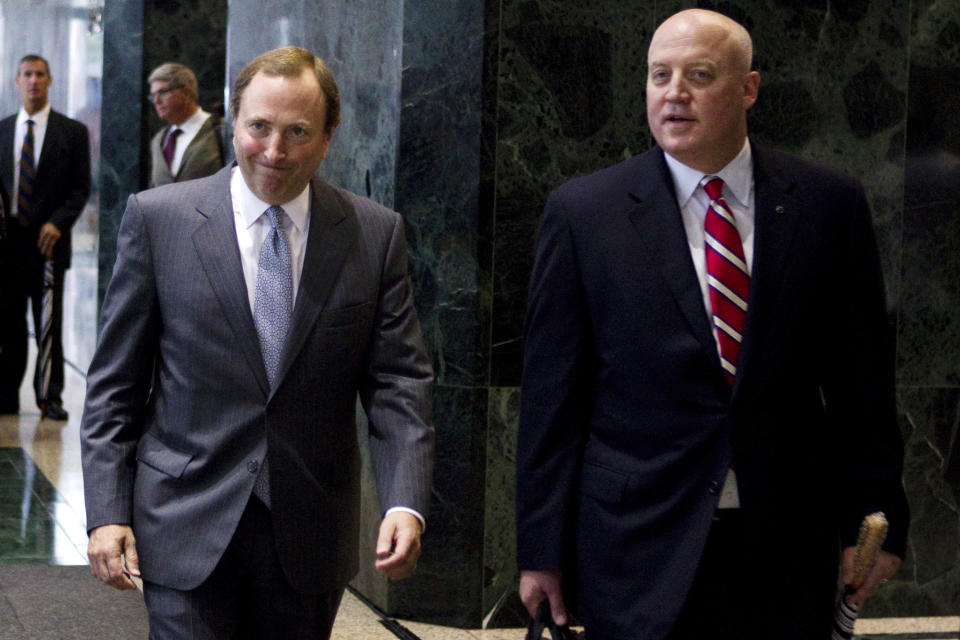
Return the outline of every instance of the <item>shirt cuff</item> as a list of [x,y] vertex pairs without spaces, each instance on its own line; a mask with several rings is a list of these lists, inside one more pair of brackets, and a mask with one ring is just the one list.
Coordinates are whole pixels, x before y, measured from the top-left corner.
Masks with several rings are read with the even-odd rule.
[[421,527],[421,535],[425,530],[425,518],[417,511],[413,509],[406,507],[400,506],[396,506],[388,509],[385,513],[385,515],[395,512],[403,512],[408,513],[412,515],[417,518],[420,523]]

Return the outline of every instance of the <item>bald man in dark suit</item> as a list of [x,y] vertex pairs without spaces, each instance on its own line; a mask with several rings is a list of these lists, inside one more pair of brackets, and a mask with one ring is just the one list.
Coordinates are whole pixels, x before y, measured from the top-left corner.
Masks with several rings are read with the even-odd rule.
[[589,640],[828,640],[842,547],[843,580],[849,581],[859,523],[868,513],[885,511],[891,527],[883,552],[851,600],[859,603],[896,571],[905,552],[908,515],[902,484],[902,445],[895,414],[892,340],[887,322],[881,270],[866,199],[859,183],[826,167],[760,147],[747,140],[746,112],[758,98],[759,74],[751,69],[752,44],[745,28],[716,12],[688,9],[669,18],[656,30],[649,48],[646,94],[648,120],[658,147],[622,163],[566,183],[550,196],[541,222],[527,313],[517,466],[519,594],[531,613],[547,598],[555,618],[565,622],[569,603],[584,623]]

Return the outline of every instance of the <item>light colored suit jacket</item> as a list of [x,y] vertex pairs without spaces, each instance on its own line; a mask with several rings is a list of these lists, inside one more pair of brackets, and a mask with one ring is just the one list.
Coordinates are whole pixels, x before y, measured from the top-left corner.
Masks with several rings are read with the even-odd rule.
[[184,152],[180,166],[175,177],[171,172],[163,155],[163,149],[170,127],[166,125],[154,135],[150,142],[151,162],[151,172],[150,187],[154,187],[208,176],[215,173],[225,165],[223,142],[221,138],[222,132],[214,123],[214,118],[208,118],[203,124]]
[[119,232],[117,262],[103,304],[99,344],[91,365],[81,433],[88,528],[110,523],[132,523],[144,578],[178,590],[195,588],[209,575],[226,548],[249,497],[262,460],[269,455],[272,516],[280,560],[294,588],[309,594],[342,587],[357,571],[360,488],[360,457],[355,410],[358,393],[369,419],[369,445],[382,508],[401,505],[426,513],[431,489],[433,432],[430,420],[432,371],[422,340],[409,279],[402,220],[397,213],[315,178],[311,184],[311,219],[302,277],[275,389],[269,387],[242,272],[229,191],[230,167],[211,177],[146,191],[130,197]]

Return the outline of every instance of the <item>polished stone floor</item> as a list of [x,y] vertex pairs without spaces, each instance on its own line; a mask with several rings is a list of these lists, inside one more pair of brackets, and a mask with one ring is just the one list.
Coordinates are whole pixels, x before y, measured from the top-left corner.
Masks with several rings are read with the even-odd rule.
[[[84,565],[86,542],[78,429],[85,387],[84,375],[95,343],[96,253],[95,235],[88,228],[85,234],[82,221],[74,240],[75,258],[65,286],[65,351],[71,364],[67,369],[64,404],[71,417],[66,423],[41,419],[28,383],[21,388],[21,414],[0,416],[0,572],[8,564]],[[522,629],[466,630],[439,627],[406,620],[385,621],[361,600],[348,593],[345,597],[334,630],[334,638],[342,640],[391,640],[398,637],[444,640],[521,640],[525,635]],[[960,640],[960,617],[858,620],[857,637],[864,639],[914,640],[925,639]]]

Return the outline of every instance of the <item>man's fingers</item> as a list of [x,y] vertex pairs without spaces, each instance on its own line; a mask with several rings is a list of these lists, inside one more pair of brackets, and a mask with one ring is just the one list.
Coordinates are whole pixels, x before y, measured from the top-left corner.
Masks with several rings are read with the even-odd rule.
[[376,548],[377,559],[383,559],[389,556],[393,548],[395,530],[395,526],[384,526],[388,523],[384,521],[379,530]]
[[135,566],[139,576],[139,569],[134,537],[130,527],[122,525],[104,525],[91,531],[88,546],[88,554],[91,570],[95,577],[105,583],[118,589],[136,589],[135,585],[124,573],[124,558]]
[[375,563],[375,568],[384,573],[390,578],[397,580],[409,577],[415,569],[420,552],[420,522],[412,515],[405,512],[392,512],[385,517],[380,527],[376,549],[378,558]]
[[884,551],[881,551],[879,556],[864,579],[862,584],[848,597],[849,602],[859,607],[877,587],[893,577],[896,573],[902,561],[899,557]]
[[136,577],[140,577],[139,564],[139,558],[135,546],[130,546],[125,549],[124,558],[124,564],[127,572]]
[[376,568],[384,572],[389,577],[396,580],[404,579],[410,576],[416,567],[420,549],[419,538],[408,533],[401,531],[396,538],[392,553],[385,557],[377,560]]
[[560,626],[568,623],[568,615],[563,600],[561,586],[561,576],[559,571],[522,571],[520,581],[519,594],[524,605],[531,617],[535,617],[540,604],[545,598],[549,600],[552,618]]

